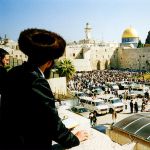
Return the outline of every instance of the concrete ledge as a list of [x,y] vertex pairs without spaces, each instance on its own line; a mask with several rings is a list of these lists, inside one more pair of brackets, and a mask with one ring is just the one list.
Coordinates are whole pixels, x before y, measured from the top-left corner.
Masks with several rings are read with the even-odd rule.
[[[86,130],[89,134],[89,139],[80,143],[80,145],[72,148],[68,150],[133,150],[135,143],[127,144],[122,146],[112,141],[108,135],[101,133],[90,127],[90,123],[89,119],[83,117],[79,115],[73,113],[67,110],[63,109],[60,107],[58,110],[58,112],[61,118],[63,118],[65,116],[69,117],[67,118],[72,118],[74,120],[78,122],[78,124],[74,129],[72,132],[75,133],[80,130]],[[63,150],[62,147],[57,145],[57,150]],[[56,144],[55,142],[54,144]]]

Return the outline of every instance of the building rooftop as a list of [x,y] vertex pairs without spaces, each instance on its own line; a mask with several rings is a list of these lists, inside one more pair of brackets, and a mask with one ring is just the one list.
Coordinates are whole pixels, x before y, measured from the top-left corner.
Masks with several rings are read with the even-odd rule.
[[122,120],[114,125],[113,128],[117,128],[117,129],[130,134],[131,135],[132,135],[140,139],[145,140],[149,142],[150,142],[150,113],[138,113],[140,114],[136,114],[128,117]]

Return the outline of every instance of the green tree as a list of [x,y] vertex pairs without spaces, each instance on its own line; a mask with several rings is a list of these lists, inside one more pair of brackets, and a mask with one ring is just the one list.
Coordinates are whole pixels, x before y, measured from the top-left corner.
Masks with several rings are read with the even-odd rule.
[[62,60],[61,60],[56,63],[56,67],[57,73],[60,75],[58,76],[65,77],[66,77],[67,81],[69,81],[73,76],[76,71],[74,66],[71,61],[72,60],[66,59]]
[[150,31],[149,31],[146,39],[145,44],[150,44]]
[[143,45],[140,39],[137,46],[137,48],[139,48],[143,47]]

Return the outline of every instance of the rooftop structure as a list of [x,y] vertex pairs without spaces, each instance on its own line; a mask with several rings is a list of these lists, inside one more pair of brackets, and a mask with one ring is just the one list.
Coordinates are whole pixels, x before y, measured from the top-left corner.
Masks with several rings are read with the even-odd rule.
[[136,144],[135,149],[133,150],[149,150],[150,148],[150,113],[139,113],[130,116],[118,122],[112,126],[112,130],[110,130],[109,135],[113,141],[120,144],[124,144],[132,142],[135,142]]
[[132,116],[130,116],[115,124],[114,127],[115,128],[116,128],[124,132],[131,134],[136,137],[142,140],[145,140],[150,142],[150,113],[139,113],[141,114],[136,114]]

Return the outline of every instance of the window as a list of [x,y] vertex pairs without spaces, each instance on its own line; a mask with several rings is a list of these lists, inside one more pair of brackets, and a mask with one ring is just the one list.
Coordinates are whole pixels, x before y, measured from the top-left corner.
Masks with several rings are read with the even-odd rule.
[[90,100],[88,103],[89,104],[91,104]]
[[85,103],[86,101],[82,99],[81,98],[80,102]]
[[92,102],[92,105],[95,106],[95,104],[96,103]]

